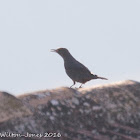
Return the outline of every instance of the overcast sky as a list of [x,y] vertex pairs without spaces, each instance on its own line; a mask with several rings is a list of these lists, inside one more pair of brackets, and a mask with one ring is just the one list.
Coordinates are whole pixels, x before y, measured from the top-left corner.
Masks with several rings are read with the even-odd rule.
[[19,94],[27,92],[45,89],[49,89],[62,86],[68,86],[72,85],[72,81],[67,76],[64,70],[62,58],[55,53],[50,52],[50,49],[54,49],[62,47],[69,49],[69,50],[75,58],[84,64],[94,73],[108,78],[108,81],[97,80],[93,80],[84,85],[85,87],[93,85],[109,83],[117,81],[130,79],[140,81],[140,0],[119,0],[115,1],[109,0],[45,0],[1,0],[0,3],[0,67],[0,90],[9,92],[13,94]]

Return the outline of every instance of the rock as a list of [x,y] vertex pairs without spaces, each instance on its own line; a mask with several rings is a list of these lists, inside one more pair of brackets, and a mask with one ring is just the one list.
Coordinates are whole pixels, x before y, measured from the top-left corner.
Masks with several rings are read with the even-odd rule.
[[0,113],[1,111],[0,116],[0,123],[8,120],[12,118],[20,117],[25,116],[32,115],[32,111],[24,104],[23,105],[22,101],[10,94],[6,92],[0,92]]
[[[91,140],[95,139],[100,140],[139,140],[140,136],[140,84],[139,82],[129,80],[116,83],[99,86],[94,86],[89,88],[73,89],[68,88],[64,87],[51,90],[47,90],[30,93],[16,97],[4,92],[0,92],[0,133],[9,132],[15,133],[26,134],[29,132],[32,134],[44,134],[47,132],[53,133],[56,137],[46,138],[42,137],[41,140],[50,139],[56,139],[56,138],[64,140],[71,139],[86,139]],[[29,139],[40,139],[34,136]],[[25,140],[24,136],[22,139]],[[11,140],[11,137],[8,139]]]
[[60,103],[56,100],[51,100],[51,104],[55,106],[56,106]]

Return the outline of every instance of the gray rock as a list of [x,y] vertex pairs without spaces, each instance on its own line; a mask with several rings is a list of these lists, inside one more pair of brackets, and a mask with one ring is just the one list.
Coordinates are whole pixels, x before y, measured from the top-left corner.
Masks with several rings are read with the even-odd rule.
[[[4,92],[0,92],[0,133],[8,132],[11,133],[27,134],[27,132],[31,134],[44,134],[47,132],[53,132],[56,137],[51,137],[51,139],[56,139],[57,136],[61,140],[74,139],[87,139],[91,140],[95,139],[102,140],[125,140],[129,139],[133,140],[139,140],[140,136],[140,87],[140,83],[135,81],[130,80],[106,85],[87,88],[75,89],[64,88],[66,87],[51,90],[47,90],[30,93],[16,97]],[[30,137],[31,140],[40,138],[35,137]],[[50,139],[42,137],[41,140]],[[8,137],[7,139],[11,140],[12,138]],[[14,138],[18,140],[22,138]],[[24,136],[22,139],[25,140]]]

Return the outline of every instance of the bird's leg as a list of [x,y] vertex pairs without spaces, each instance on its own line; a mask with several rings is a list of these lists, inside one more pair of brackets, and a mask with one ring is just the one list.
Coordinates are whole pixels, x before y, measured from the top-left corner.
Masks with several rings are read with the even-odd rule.
[[82,84],[78,87],[81,88],[82,88]]
[[75,81],[73,81],[73,85],[69,87],[71,88],[75,85]]

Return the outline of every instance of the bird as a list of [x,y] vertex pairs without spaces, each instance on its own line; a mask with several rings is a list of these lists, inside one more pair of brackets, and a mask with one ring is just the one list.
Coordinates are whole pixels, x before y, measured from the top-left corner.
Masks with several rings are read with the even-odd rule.
[[56,49],[51,49],[51,52],[55,52],[59,54],[63,59],[64,60],[64,64],[65,70],[68,76],[72,79],[73,83],[70,87],[71,89],[76,83],[77,82],[81,83],[82,84],[78,87],[81,88],[82,86],[82,85],[89,81],[93,79],[98,79],[107,80],[109,79],[102,77],[97,76],[99,75],[92,74],[88,68],[81,63],[76,60],[71,54],[68,50],[69,49],[63,48],[60,48]]

